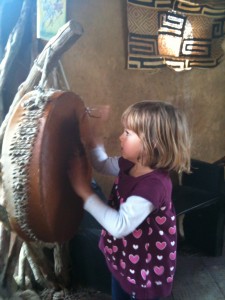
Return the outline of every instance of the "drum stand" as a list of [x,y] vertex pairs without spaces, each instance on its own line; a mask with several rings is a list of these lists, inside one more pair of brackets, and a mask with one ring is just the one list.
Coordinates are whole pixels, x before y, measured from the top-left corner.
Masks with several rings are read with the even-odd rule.
[[[54,299],[60,299],[65,298],[67,289],[70,285],[70,274],[68,256],[68,248],[67,243],[61,245],[56,243],[28,242],[24,240],[11,230],[8,214],[4,206],[8,200],[4,198],[4,192],[1,181],[0,192],[0,264],[0,299],[11,298],[16,294],[26,294],[27,299],[33,297],[32,299]],[[2,145],[7,124],[12,112],[17,104],[24,95],[38,85],[42,88],[46,84],[48,76],[58,61],[60,56],[73,45],[83,32],[81,25],[71,20],[61,28],[55,37],[48,42],[43,50],[35,61],[25,82],[20,86],[11,106],[0,128],[0,146]],[[61,75],[67,88],[69,88],[61,65]],[[38,296],[41,290],[43,298]],[[68,295],[66,299],[70,299]],[[72,295],[71,299],[75,299]]]

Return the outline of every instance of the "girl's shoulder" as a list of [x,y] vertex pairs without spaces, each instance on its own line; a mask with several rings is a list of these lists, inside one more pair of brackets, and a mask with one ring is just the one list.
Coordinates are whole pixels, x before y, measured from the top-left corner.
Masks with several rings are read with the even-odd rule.
[[156,169],[147,176],[145,178],[143,181],[143,184],[144,182],[147,186],[149,183],[149,187],[154,188],[152,187],[164,190],[169,191],[172,189],[172,182],[170,177],[169,172],[166,171],[161,169]]

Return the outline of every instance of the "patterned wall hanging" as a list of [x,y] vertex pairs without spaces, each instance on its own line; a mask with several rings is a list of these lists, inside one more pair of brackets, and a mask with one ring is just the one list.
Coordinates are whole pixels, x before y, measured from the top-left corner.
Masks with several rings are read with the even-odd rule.
[[167,66],[176,71],[180,71],[189,70],[193,68],[211,68],[217,66],[225,55],[221,46],[225,35],[225,7],[218,7],[207,5],[202,5],[185,0],[127,0],[128,28],[128,69],[151,70],[158,70]]

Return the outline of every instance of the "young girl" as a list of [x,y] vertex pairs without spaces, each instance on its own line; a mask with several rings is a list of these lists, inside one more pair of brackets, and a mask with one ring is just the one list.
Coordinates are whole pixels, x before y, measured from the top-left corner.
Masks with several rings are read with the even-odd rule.
[[119,138],[121,146],[121,157],[108,157],[102,144],[95,145],[99,138],[93,134],[90,144],[92,163],[96,170],[105,174],[117,176],[109,200],[108,205],[104,203],[94,194],[90,187],[89,165],[85,155],[76,155],[71,165],[70,176],[73,187],[76,192],[84,201],[84,209],[94,216],[103,227],[99,246],[105,257],[109,269],[112,275],[112,300],[119,300],[133,299],[144,300],[156,299],[169,296],[172,289],[176,265],[176,219],[173,204],[171,199],[172,185],[169,174],[170,169],[179,172],[189,172],[190,166],[190,142],[185,116],[170,104],[158,101],[143,101],[129,106],[122,115],[123,133]]

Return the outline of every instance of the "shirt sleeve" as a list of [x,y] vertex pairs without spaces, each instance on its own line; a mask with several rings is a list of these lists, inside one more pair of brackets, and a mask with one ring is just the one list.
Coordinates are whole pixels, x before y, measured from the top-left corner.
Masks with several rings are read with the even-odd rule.
[[117,176],[119,172],[119,165],[118,163],[119,157],[109,157],[107,154],[103,145],[100,145],[93,149],[92,149],[90,153],[91,157],[91,161],[94,168],[94,169],[100,173],[107,175],[110,175]]
[[141,197],[135,196],[128,197],[126,201],[120,205],[119,211],[112,208],[100,200],[96,194],[92,194],[85,203],[84,208],[87,211],[112,235],[117,238],[122,238],[134,231],[144,220],[155,208],[151,202]]

